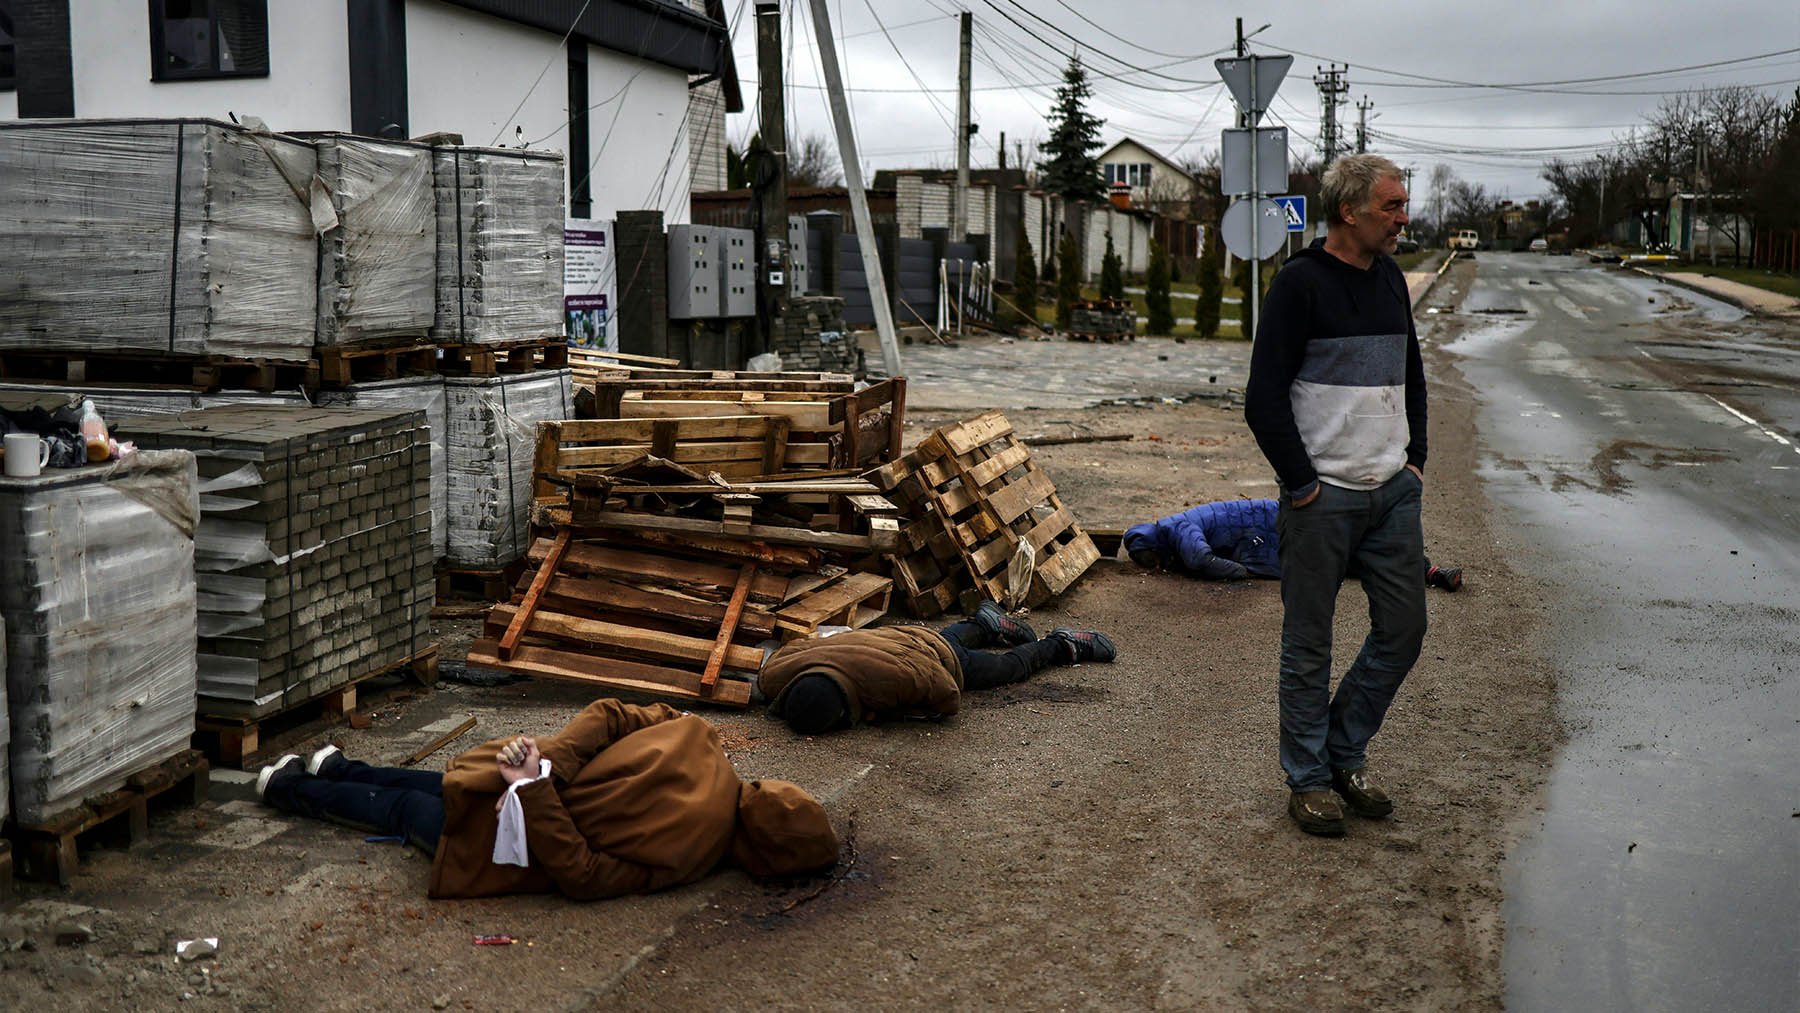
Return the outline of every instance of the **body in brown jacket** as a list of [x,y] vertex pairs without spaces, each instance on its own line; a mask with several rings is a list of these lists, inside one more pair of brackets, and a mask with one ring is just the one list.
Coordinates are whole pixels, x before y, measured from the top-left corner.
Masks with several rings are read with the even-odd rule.
[[[1117,655],[1111,641],[1098,632],[1058,629],[1039,641],[1029,627],[988,602],[969,617],[940,631],[910,625],[850,631],[786,644],[765,660],[756,683],[761,694],[770,701],[770,710],[802,734],[816,734],[837,727],[899,715],[949,716],[959,711],[961,693],[1019,681],[1050,665],[1087,661],[1112,661]],[[979,648],[1009,646],[1005,653],[989,653]]]
[[[458,756],[444,775],[376,768],[346,760],[331,747],[314,754],[310,776],[288,757],[266,771],[259,785],[266,801],[282,809],[402,834],[434,851],[428,894],[437,899],[557,891],[581,900],[652,891],[700,879],[730,857],[754,875],[786,875],[830,866],[837,858],[838,841],[819,803],[796,785],[777,781],[741,782],[708,721],[662,705],[636,706],[605,698],[588,706],[559,733],[535,742],[551,773],[518,789],[530,862],[523,867],[493,862],[499,803],[508,787],[499,756],[513,739],[494,740]],[[431,807],[435,782],[440,808]]]

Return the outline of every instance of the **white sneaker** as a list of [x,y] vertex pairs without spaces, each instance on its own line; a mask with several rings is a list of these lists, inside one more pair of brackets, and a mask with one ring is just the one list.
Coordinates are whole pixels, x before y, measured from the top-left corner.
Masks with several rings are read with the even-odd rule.
[[270,765],[263,767],[259,775],[255,786],[255,790],[259,798],[265,797],[268,785],[277,773],[292,764],[301,763],[301,757],[296,754],[286,754]]
[[328,744],[312,753],[308,760],[306,768],[310,775],[321,776],[321,771],[331,760],[335,756],[342,756],[341,750],[333,744]]

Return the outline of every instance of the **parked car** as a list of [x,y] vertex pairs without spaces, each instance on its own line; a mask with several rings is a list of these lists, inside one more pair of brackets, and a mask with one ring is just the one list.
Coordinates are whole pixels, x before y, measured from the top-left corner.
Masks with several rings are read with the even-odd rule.
[[1530,252],[1539,253],[1546,253],[1548,250],[1548,242],[1544,237],[1532,239],[1528,247]]
[[1404,232],[1397,237],[1396,244],[1396,253],[1415,253],[1420,249],[1420,245],[1418,241]]
[[1462,250],[1477,251],[1480,246],[1479,233],[1471,229],[1464,229],[1456,232],[1451,235],[1448,241],[1449,248],[1453,250]]

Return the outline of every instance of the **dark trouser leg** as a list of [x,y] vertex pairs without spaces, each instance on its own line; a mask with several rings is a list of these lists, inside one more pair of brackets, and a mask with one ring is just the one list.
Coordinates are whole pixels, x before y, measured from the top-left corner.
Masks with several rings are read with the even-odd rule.
[[1370,494],[1371,512],[1368,528],[1353,552],[1362,571],[1362,586],[1368,597],[1371,629],[1354,663],[1343,677],[1331,704],[1328,754],[1331,768],[1356,770],[1364,766],[1366,745],[1379,729],[1396,692],[1420,653],[1427,624],[1424,584],[1417,578],[1425,566],[1420,515],[1421,487],[1419,480],[1408,471],[1403,472]]
[[441,797],[443,774],[436,772],[374,766],[360,761],[346,761],[339,776],[332,779],[339,782],[351,782],[380,787],[409,789]]
[[988,632],[976,623],[964,620],[946,627],[939,633],[952,643],[953,647],[980,648],[988,646]]
[[1284,608],[1279,671],[1280,759],[1291,790],[1324,790],[1330,786],[1331,772],[1326,753],[1330,716],[1331,633],[1337,595],[1343,580],[1351,547],[1366,523],[1368,494],[1321,484],[1318,497],[1305,508],[1294,510],[1284,493],[1276,519],[1280,536],[1281,591]]
[[403,787],[385,787],[364,783],[325,780],[310,774],[277,780],[269,786],[265,799],[280,810],[312,818],[341,823],[362,830],[402,837],[429,855],[435,855],[445,816],[442,794]]
[[[981,690],[1024,680],[1044,668],[1064,660],[1065,647],[1057,641],[1041,640],[1002,652],[972,651],[955,637],[946,635],[946,639],[960,660],[963,673],[963,689],[968,690]],[[945,635],[959,626],[970,624],[956,624],[944,630]]]

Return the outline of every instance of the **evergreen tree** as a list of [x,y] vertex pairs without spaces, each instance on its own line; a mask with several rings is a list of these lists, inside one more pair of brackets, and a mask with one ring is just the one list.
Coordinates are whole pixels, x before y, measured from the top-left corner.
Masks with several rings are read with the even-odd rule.
[[1035,327],[1038,323],[1036,310],[1038,299],[1038,274],[1035,255],[1022,224],[1018,232],[1015,271],[1014,300],[1022,324]]
[[1070,325],[1071,314],[1074,303],[1080,300],[1080,253],[1073,236],[1065,234],[1060,244],[1059,253],[1060,266],[1057,275],[1056,324],[1059,330],[1066,330]]
[[1101,147],[1100,130],[1105,121],[1088,113],[1086,107],[1092,91],[1078,55],[1073,56],[1055,93],[1055,102],[1048,117],[1049,138],[1040,145],[1040,151],[1048,157],[1038,165],[1043,189],[1069,200],[1104,199],[1106,191],[1096,154]]
[[1106,248],[1103,256],[1099,287],[1099,298],[1104,299],[1124,300],[1125,296],[1122,269],[1122,260],[1115,250],[1112,237],[1109,231],[1106,238]]
[[1149,248],[1149,262],[1146,279],[1147,333],[1155,335],[1171,335],[1176,327],[1171,305],[1169,259],[1162,245],[1152,238]]
[[1216,224],[1208,224],[1197,271],[1199,291],[1196,313],[1195,331],[1203,338],[1212,338],[1216,336],[1219,328],[1223,284],[1220,260],[1217,249]]

